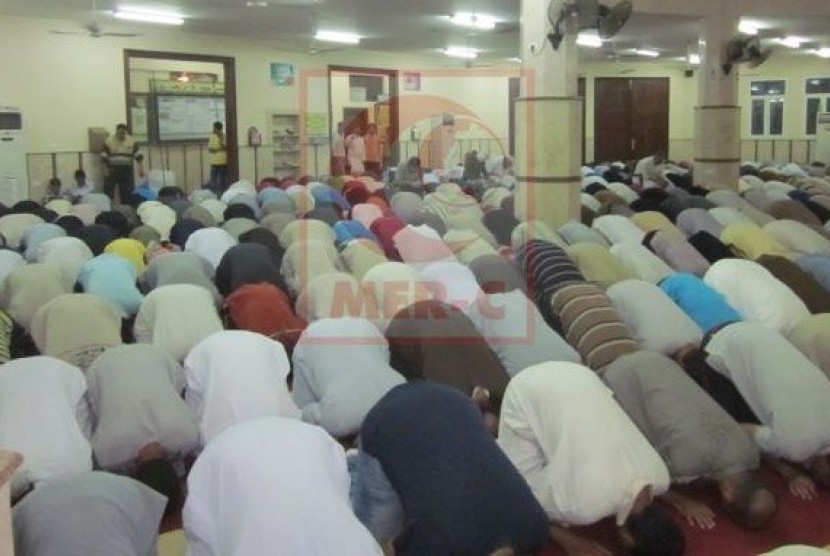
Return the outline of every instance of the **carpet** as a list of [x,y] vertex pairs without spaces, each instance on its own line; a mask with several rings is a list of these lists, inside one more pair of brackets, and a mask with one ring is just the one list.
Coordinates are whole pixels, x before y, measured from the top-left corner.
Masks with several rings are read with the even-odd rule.
[[[790,495],[785,482],[770,470],[763,469],[762,477],[778,498],[779,508],[777,516],[766,529],[759,531],[748,531],[737,526],[719,509],[716,487],[707,485],[686,486],[681,492],[687,492],[708,503],[717,513],[715,529],[705,531],[690,527],[671,509],[667,510],[682,528],[686,538],[688,556],[709,556],[718,555],[741,556],[754,556],[785,545],[799,544],[822,547],[830,543],[830,491],[821,491],[817,499],[809,502],[799,500]],[[575,529],[605,546],[616,554],[622,553],[616,542],[616,533],[613,521],[607,520],[590,527]],[[565,552],[553,546],[541,551],[538,556],[562,556]]]

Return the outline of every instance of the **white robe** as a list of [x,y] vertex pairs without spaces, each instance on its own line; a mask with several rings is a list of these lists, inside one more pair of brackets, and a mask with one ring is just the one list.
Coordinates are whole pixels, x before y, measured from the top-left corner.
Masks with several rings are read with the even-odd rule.
[[210,443],[195,464],[188,478],[188,495],[183,514],[184,529],[188,540],[188,556],[262,556],[272,554],[299,556],[380,556],[382,552],[367,529],[359,522],[352,511],[349,500],[350,481],[343,449],[320,428],[292,420],[270,418],[255,420],[233,426]]
[[287,383],[290,366],[285,350],[281,344],[262,335],[246,331],[222,331],[209,336],[193,348],[184,362],[185,373],[187,382],[185,400],[199,424],[202,443],[206,444],[221,431],[237,423],[264,417],[285,417],[298,418],[300,414],[289,393]]
[[751,261],[736,259],[722,259],[711,266],[704,276],[704,282],[725,296],[727,302],[739,312],[745,319],[761,323],[786,335],[801,322],[811,315],[803,301],[761,265]]
[[830,382],[820,370],[780,334],[757,323],[743,322],[729,325],[712,336],[705,349],[709,355],[707,361],[714,369],[731,379],[749,406],[763,424],[755,439],[759,449],[763,452],[795,462],[802,462],[818,454],[830,454]]
[[627,241],[642,243],[646,233],[629,219],[620,215],[611,214],[598,217],[592,222],[592,228],[600,232],[608,239],[611,244],[615,244]]
[[655,497],[667,492],[670,481],[668,469],[656,451],[614,400],[611,392],[590,369],[573,363],[544,363],[528,368],[512,379],[508,386],[502,405],[498,443],[526,480],[550,519],[565,525],[586,525],[614,515],[619,526],[628,518],[637,494],[649,484]]
[[79,369],[52,357],[39,356],[14,360],[0,367],[0,447],[22,453],[24,461],[12,477],[12,496],[18,494],[30,483],[57,477],[83,473],[92,469],[92,453],[87,437],[90,427],[88,407],[85,400],[86,380]]

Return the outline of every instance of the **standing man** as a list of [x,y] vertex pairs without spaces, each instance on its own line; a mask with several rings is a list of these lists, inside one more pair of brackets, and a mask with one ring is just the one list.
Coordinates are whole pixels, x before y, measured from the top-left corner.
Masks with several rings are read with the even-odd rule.
[[113,200],[116,187],[118,187],[120,203],[125,203],[133,192],[134,188],[134,176],[133,161],[143,162],[143,155],[137,154],[138,146],[134,139],[129,135],[127,125],[122,123],[117,125],[115,135],[107,138],[105,142],[102,158],[108,170],[108,174],[105,184],[105,193]]
[[383,145],[378,135],[377,125],[374,123],[368,125],[367,131],[363,138],[365,154],[364,170],[366,174],[371,175],[375,180],[380,179],[382,172],[382,163],[383,157],[382,155]]
[[225,192],[227,177],[227,152],[226,137],[223,131],[223,123],[218,121],[213,123],[213,130],[208,143],[208,148],[210,155],[211,172],[210,173],[210,187],[216,194],[218,198]]
[[331,175],[334,177],[340,176],[346,173],[346,148],[344,132],[344,126],[343,122],[338,122],[337,127],[337,132],[332,145],[331,162]]
[[348,171],[353,176],[359,176],[363,175],[365,168],[364,164],[366,157],[366,152],[363,131],[359,125],[346,137],[345,141],[347,152]]

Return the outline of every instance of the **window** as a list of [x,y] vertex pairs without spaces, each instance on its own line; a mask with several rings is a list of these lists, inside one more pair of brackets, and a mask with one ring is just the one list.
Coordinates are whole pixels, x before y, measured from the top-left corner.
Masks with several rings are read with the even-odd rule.
[[786,91],[786,80],[769,80],[767,81],[752,81],[750,85],[750,94],[752,98],[750,115],[751,119],[751,135],[756,136],[783,136],[784,120],[784,103]]
[[817,118],[818,113],[823,112],[830,112],[830,78],[811,78],[806,81],[805,90],[807,96],[806,101],[806,135],[815,135]]

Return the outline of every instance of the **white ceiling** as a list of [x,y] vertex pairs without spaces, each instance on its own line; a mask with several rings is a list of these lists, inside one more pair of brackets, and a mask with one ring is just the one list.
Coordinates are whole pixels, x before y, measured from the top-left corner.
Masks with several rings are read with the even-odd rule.
[[[104,13],[119,6],[136,6],[174,10],[187,16],[184,31],[252,38],[272,42],[280,48],[302,51],[330,46],[315,43],[311,37],[320,28],[356,32],[365,37],[358,49],[440,55],[437,50],[449,45],[470,46],[482,49],[481,60],[497,62],[515,56],[519,50],[518,20],[520,0],[271,0],[269,7],[246,7],[246,0],[97,0],[94,13],[92,0],[0,0],[0,13],[14,15],[68,20],[65,29],[78,28],[95,20],[107,31],[157,32],[142,24],[124,25]],[[732,9],[741,1],[747,1],[748,15],[770,6],[768,12],[780,11],[782,5],[794,7],[789,13],[799,13],[795,8],[819,9],[822,15],[815,11],[800,11],[811,15],[797,16],[751,17],[768,26],[784,28],[790,33],[830,47],[830,0],[766,0],[635,0],[635,13],[617,37],[602,50],[582,49],[583,57],[590,59],[604,59],[614,52],[637,47],[657,48],[667,57],[685,55],[687,46],[696,42],[699,18],[692,14],[729,2]],[[447,22],[446,15],[455,11],[471,11],[491,14],[502,21],[494,32],[469,33]]]

